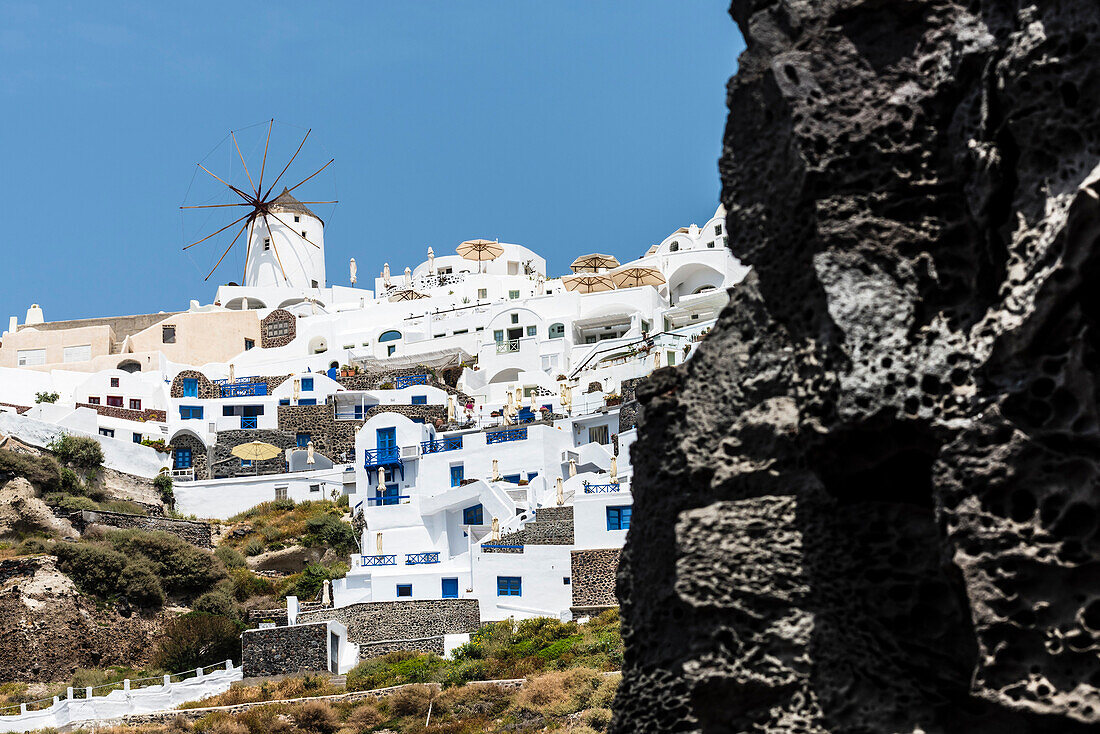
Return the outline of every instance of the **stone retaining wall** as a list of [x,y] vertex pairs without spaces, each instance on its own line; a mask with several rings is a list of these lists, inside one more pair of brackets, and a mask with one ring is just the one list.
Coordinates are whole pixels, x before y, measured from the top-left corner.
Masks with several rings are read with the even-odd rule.
[[[300,432],[309,434],[316,451],[338,463],[341,455],[346,452],[349,457],[354,455],[355,434],[363,424],[366,419],[336,419],[334,405],[330,402],[318,405],[277,406],[278,428],[283,431],[288,431],[295,435]],[[367,411],[368,418],[372,412]]]
[[127,420],[145,422],[149,421],[166,422],[166,411],[154,409],[144,409],[140,410],[114,406],[76,402],[76,407],[91,408],[101,415]]
[[288,623],[288,617],[286,607],[281,609],[259,610],[250,610],[248,614],[248,622],[250,626],[258,626],[261,622],[268,621],[272,621],[278,626],[286,626]]
[[572,522],[574,518],[574,508],[570,505],[563,505],[561,506],[550,506],[537,508],[535,512],[537,522],[552,521],[567,521]]
[[579,609],[592,608],[598,611],[619,605],[616,593],[616,577],[622,550],[617,549],[597,549],[571,551],[571,572],[572,606],[575,615]]
[[242,665],[244,678],[310,671],[315,672],[328,672],[328,625],[324,622],[313,623],[245,631],[242,635]]
[[401,640],[415,640],[447,634],[471,633],[482,625],[478,599],[437,599],[400,601],[366,602],[335,609],[326,609],[299,613],[298,618],[299,623],[335,620],[347,626],[349,641],[362,645],[377,642],[389,642]]
[[[500,544],[505,545],[572,545],[574,541],[574,524],[570,513],[569,518],[560,520],[537,520],[527,524],[520,530],[502,535]],[[542,512],[541,508],[536,511],[537,515]],[[563,507],[554,509],[573,509]]]
[[90,525],[95,524],[121,529],[135,529],[147,531],[159,531],[168,533],[198,547],[212,548],[212,527],[206,522],[155,517],[116,512],[80,510],[69,514],[68,519],[82,532]]
[[[618,433],[633,429],[637,424],[639,416],[640,404],[636,398],[636,392],[638,385],[645,381],[645,377],[622,380],[620,387],[622,401],[619,411]],[[618,451],[616,445],[616,456]]]
[[429,652],[443,657],[445,650],[444,638],[440,636],[436,636],[415,640],[399,640],[362,644],[359,650],[359,659],[363,660],[384,655],[391,652],[400,651]]

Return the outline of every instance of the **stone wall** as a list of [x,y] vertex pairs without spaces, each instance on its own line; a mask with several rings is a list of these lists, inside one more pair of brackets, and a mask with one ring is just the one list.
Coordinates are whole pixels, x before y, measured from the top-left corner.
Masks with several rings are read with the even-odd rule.
[[572,545],[574,541],[574,524],[571,517],[567,520],[538,520],[525,524],[522,529],[501,535],[500,545]]
[[[636,427],[639,416],[640,405],[636,398],[637,387],[645,381],[645,377],[625,379],[620,386],[622,399],[619,411],[619,419],[618,432],[621,433]],[[617,439],[615,454],[618,455]]]
[[589,613],[619,605],[616,593],[617,584],[616,579],[621,553],[620,549],[590,549],[571,551],[571,574],[572,606],[576,615],[580,611]]
[[[207,446],[199,439],[190,433],[179,432],[171,440],[170,446],[174,449],[181,448],[190,448],[192,453],[192,468],[195,480],[202,480],[210,478],[207,457]],[[170,464],[174,469],[174,455]]]
[[242,635],[242,658],[243,676],[247,678],[295,673],[308,671],[325,672],[329,670],[328,651],[328,627],[322,622],[244,631]]
[[205,548],[212,548],[212,530],[210,525],[204,522],[156,517],[114,512],[81,510],[69,513],[68,518],[81,532],[90,525],[100,525],[120,529],[133,529],[166,532],[198,547]]
[[478,629],[481,623],[478,599],[441,599],[377,602],[368,602],[335,609],[328,609],[299,613],[298,622],[337,620],[347,627],[349,641],[361,644],[386,641],[413,640],[450,634],[470,633]]
[[8,407],[9,408],[13,408],[17,414],[21,415],[31,410],[31,406],[25,406],[4,402],[0,402],[0,406]]
[[560,506],[549,506],[536,508],[535,514],[537,522],[566,521],[572,522],[574,518],[574,507],[571,505],[564,505]]
[[334,405],[331,401],[324,404],[309,406],[278,406],[278,429],[295,435],[300,432],[309,433],[315,450],[336,462],[340,462],[340,456],[346,452],[349,458],[354,456],[355,435],[366,420],[348,419],[336,420]]
[[127,420],[143,422],[149,421],[166,422],[166,411],[155,409],[145,409],[139,410],[120,407],[77,402],[76,407],[91,408],[101,415]]
[[[224,431],[219,431],[217,435],[217,443],[211,447],[211,462],[214,478],[219,478],[260,474],[275,474],[285,472],[285,449],[296,447],[296,433],[270,429],[236,429]],[[232,454],[233,447],[253,441],[259,441],[271,444],[281,449],[280,454],[270,459],[254,462],[252,466],[242,468],[241,459]]]
[[285,608],[261,610],[249,610],[248,615],[248,622],[249,626],[258,626],[261,622],[268,621],[272,621],[278,626],[286,626],[288,623],[288,618],[287,609]]
[[[281,347],[290,343],[296,336],[296,316],[284,309],[275,309],[260,321],[261,347],[265,349]],[[268,336],[269,327],[284,321],[287,325],[287,333],[279,336]]]

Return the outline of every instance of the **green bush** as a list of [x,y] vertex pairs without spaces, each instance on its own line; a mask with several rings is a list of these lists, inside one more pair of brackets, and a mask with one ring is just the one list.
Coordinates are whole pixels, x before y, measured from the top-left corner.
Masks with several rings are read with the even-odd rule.
[[226,573],[213,553],[196,548],[177,537],[163,532],[123,531],[113,531],[107,534],[108,541],[117,550],[129,556],[139,555],[147,558],[153,571],[158,575],[165,590],[172,593],[193,594],[207,590],[220,580],[226,578]]
[[157,667],[174,672],[180,672],[203,666],[207,666],[229,659],[240,662],[240,644],[239,637],[243,627],[229,618],[200,612],[190,612],[167,623],[163,634],[158,638],[153,655],[153,664]]
[[290,499],[277,499],[265,504],[267,505],[268,509],[278,511],[286,511],[293,510],[296,504],[294,500]]
[[61,489],[61,479],[59,466],[53,458],[48,456],[32,456],[18,453],[4,449],[0,449],[0,478],[5,475],[23,477],[32,484],[39,493],[55,492]]
[[63,434],[48,445],[50,449],[62,462],[82,468],[89,469],[98,467],[102,464],[104,457],[101,444],[95,438]]
[[397,651],[361,662],[347,674],[347,690],[368,690],[410,683],[442,682],[446,677],[447,662],[438,656],[430,653],[418,653],[407,651]]
[[159,607],[164,604],[165,596],[158,578],[148,564],[140,561],[135,561],[128,564],[120,574],[117,587],[119,592],[131,602],[144,607]]
[[119,583],[123,572],[130,563],[130,559],[122,553],[106,545],[98,543],[54,543],[50,550],[58,557],[61,570],[68,574],[81,589],[87,593],[104,598],[112,597],[120,593]]
[[71,494],[83,494],[84,490],[84,486],[74,471],[67,467],[60,467],[60,487],[62,491]]
[[286,595],[294,595],[303,600],[310,600],[315,598],[320,591],[324,581],[344,577],[349,569],[346,565],[339,564],[329,567],[317,563],[308,565],[304,571],[291,577],[285,592]]
[[336,731],[339,726],[339,719],[335,711],[330,704],[324,701],[312,701],[298,706],[291,710],[291,715],[298,727],[304,731],[319,734],[331,734]]
[[302,543],[307,547],[325,546],[334,549],[338,554],[345,555],[352,553],[357,547],[355,532],[351,525],[330,514],[310,517],[306,522],[306,532],[302,539]]
[[172,477],[167,473],[160,473],[154,478],[153,483],[154,487],[158,490],[161,500],[166,504],[170,504],[174,503],[173,482]]
[[93,511],[99,509],[99,504],[87,497],[81,496],[67,495],[59,493],[52,493],[46,497],[47,503],[69,511],[86,510]]
[[227,569],[243,568],[247,565],[245,557],[233,548],[226,546],[220,546],[214,551],[215,556],[219,558]]
[[264,552],[265,548],[264,542],[258,538],[253,537],[244,545],[244,551],[247,556],[255,556]]
[[43,391],[39,392],[36,392],[35,399],[36,404],[46,403],[51,404],[58,402],[60,395],[56,392]]
[[201,595],[193,604],[193,611],[223,616],[236,621],[240,621],[241,613],[234,599],[222,591],[216,590]]

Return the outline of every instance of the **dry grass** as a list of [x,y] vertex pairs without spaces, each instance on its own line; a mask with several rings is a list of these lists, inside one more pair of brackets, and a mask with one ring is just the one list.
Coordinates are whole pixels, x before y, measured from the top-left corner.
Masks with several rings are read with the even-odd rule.
[[332,734],[338,728],[339,719],[333,707],[325,701],[315,701],[299,705],[291,710],[291,716],[299,728],[311,734]]
[[331,684],[328,678],[318,675],[307,675],[299,677],[290,677],[274,682],[265,682],[259,685],[251,686],[234,685],[224,693],[182,705],[181,708],[187,709],[223,706],[266,701],[287,700],[308,697],[332,695],[344,692],[344,688]]

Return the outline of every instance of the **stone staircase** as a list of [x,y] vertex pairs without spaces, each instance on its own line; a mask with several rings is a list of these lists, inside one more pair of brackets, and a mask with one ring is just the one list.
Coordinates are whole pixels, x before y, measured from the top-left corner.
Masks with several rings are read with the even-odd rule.
[[535,509],[536,519],[532,522],[528,523],[520,530],[501,535],[500,545],[571,545],[574,541],[574,522],[572,506],[552,506]]

